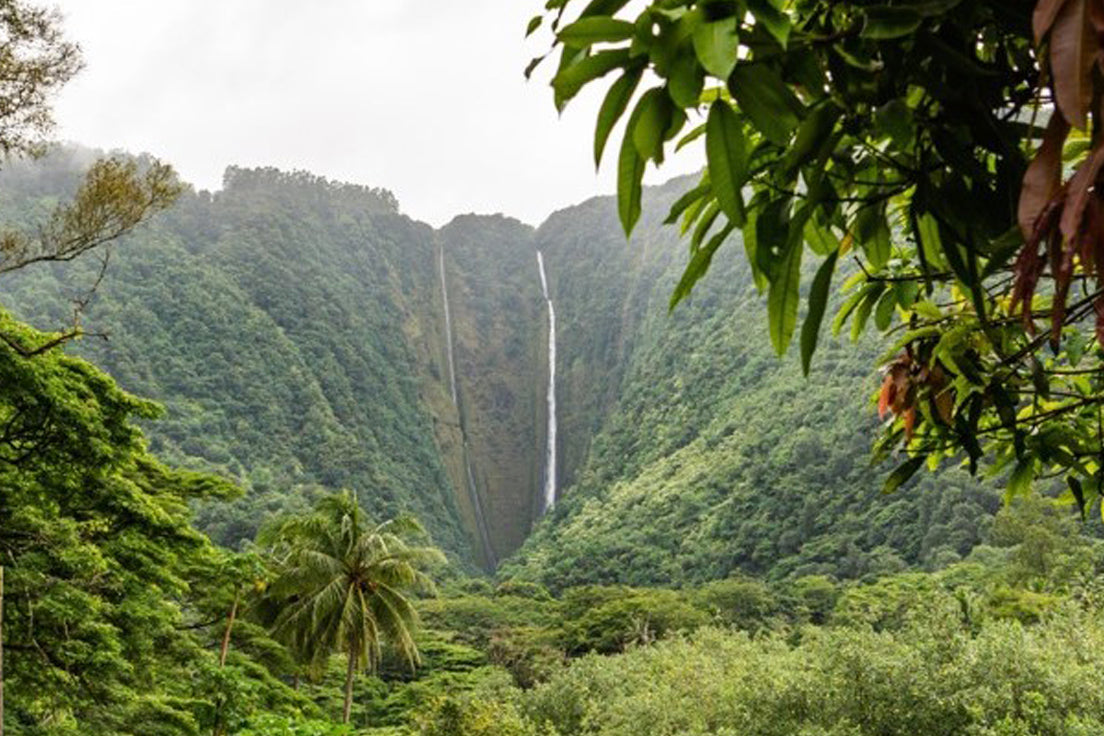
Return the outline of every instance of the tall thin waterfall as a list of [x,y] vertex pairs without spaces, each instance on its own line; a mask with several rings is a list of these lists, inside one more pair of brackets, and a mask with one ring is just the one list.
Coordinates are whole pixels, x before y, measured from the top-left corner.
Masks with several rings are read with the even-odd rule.
[[444,309],[448,369],[452,403],[457,406],[457,391],[450,309],[445,269],[444,248],[439,247],[439,270]]
[[544,497],[544,511],[550,509],[556,501],[557,481],[556,455],[557,441],[556,396],[556,327],[554,306],[550,297],[542,253],[537,250],[537,259],[543,295],[547,303],[549,318],[548,353],[549,365],[549,380],[547,392],[547,409],[548,415],[546,465]]
[[463,459],[465,467],[469,495],[475,518],[477,530],[483,550],[485,559],[492,569],[496,567],[498,561],[492,546],[472,466],[470,449],[467,441],[463,418],[463,412],[458,400],[457,385],[450,309],[443,246],[439,250],[439,272],[444,309],[447,357],[449,372],[449,382],[452,401],[458,412],[461,434],[463,438]]

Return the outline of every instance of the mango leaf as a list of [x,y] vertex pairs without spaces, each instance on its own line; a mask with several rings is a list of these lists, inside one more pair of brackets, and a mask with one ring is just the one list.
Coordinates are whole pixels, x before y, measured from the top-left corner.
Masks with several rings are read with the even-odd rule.
[[681,54],[676,57],[670,71],[668,78],[668,88],[672,99],[680,108],[693,108],[698,106],[704,82],[704,72],[693,55]]
[[639,154],[630,134],[626,133],[623,139],[618,164],[618,180],[617,185],[619,217],[627,238],[630,235],[641,214],[642,180],[645,170],[645,161]]
[[879,40],[894,39],[909,35],[921,25],[923,18],[916,10],[905,7],[887,6],[873,6],[865,9],[865,21],[861,33],[862,37]]
[[608,16],[612,16],[629,3],[628,0],[593,0],[584,8],[579,17],[583,18],[597,15]]
[[1019,460],[1009,476],[1004,496],[1006,503],[1017,497],[1025,495],[1030,492],[1035,470],[1035,458],[1030,455],[1026,455]]
[[779,145],[786,145],[792,132],[799,124],[803,110],[802,105],[777,72],[760,64],[742,64],[734,68],[728,79],[728,86],[741,111],[745,113],[758,130],[769,140]]
[[876,305],[874,312],[874,317],[875,327],[880,331],[884,332],[890,327],[895,310],[897,300],[895,290],[889,289],[883,293]]
[[780,355],[784,354],[791,340],[796,324],[799,300],[800,265],[804,248],[802,238],[791,238],[780,267],[770,282],[768,297],[769,332],[776,352]]
[[703,246],[694,253],[670,299],[669,308],[673,310],[682,300],[690,294],[695,284],[708,271],[712,258],[716,251],[736,227],[730,223],[717,233]]
[[801,357],[803,373],[808,377],[812,358],[815,351],[828,299],[831,282],[838,256],[838,252],[832,252],[820,266],[814,278],[809,295],[809,308],[802,326],[801,341]]
[[635,25],[630,22],[605,16],[584,17],[560,29],[557,35],[558,40],[565,45],[577,47],[585,47],[596,43],[624,41],[632,37],[635,31]]
[[1057,105],[1065,119],[1075,128],[1085,130],[1087,113],[1092,101],[1092,72],[1096,57],[1096,44],[1089,15],[1088,0],[1067,0],[1058,13],[1050,32],[1050,65]]
[[527,28],[525,36],[528,37],[532,35],[541,25],[543,21],[543,16],[537,15],[530,19]]
[[748,159],[742,123],[728,104],[718,100],[711,105],[706,124],[706,151],[711,180],[720,206],[731,221],[741,222],[745,220],[741,189],[747,178]]
[[588,83],[626,64],[629,59],[629,51],[625,49],[612,49],[598,52],[569,64],[555,75],[552,82],[557,109],[562,111],[563,107]]
[[612,84],[605,97],[598,114],[594,143],[594,155],[596,168],[600,166],[602,155],[610,134],[616,123],[624,113],[637,87],[642,76],[642,69],[638,68],[628,70],[616,81]]
[[671,225],[675,223],[683,212],[692,204],[696,202],[706,195],[712,187],[708,181],[704,181],[685,193],[673,204],[663,224]]
[[657,87],[648,91],[642,96],[633,112],[631,125],[626,129],[626,135],[631,135],[638,152],[644,159],[652,158],[662,161],[662,146],[667,129],[671,122],[672,104],[668,96],[663,92],[662,88]]
[[737,23],[735,16],[715,22],[702,23],[693,31],[692,44],[698,59],[706,71],[719,79],[726,80],[736,65],[738,57],[739,40],[736,34]]
[[896,468],[887,478],[883,486],[883,493],[891,493],[895,491],[899,488],[911,478],[921,466],[927,458],[925,455],[918,455],[910,458]]
[[779,43],[785,49],[787,45],[792,26],[789,18],[779,10],[768,0],[748,0],[748,7],[754,17]]

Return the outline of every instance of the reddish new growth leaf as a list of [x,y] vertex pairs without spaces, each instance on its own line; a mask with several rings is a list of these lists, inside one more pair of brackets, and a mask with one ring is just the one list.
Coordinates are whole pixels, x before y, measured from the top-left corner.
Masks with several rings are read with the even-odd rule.
[[931,415],[946,425],[953,421],[954,394],[946,371],[938,361],[930,367],[925,363],[914,359],[912,346],[887,365],[878,404],[879,417],[883,419],[888,412],[903,419],[906,438],[912,439],[918,417],[918,398],[923,397],[930,402]]
[[[1050,342],[1057,351],[1067,314],[1067,297],[1078,265],[1086,275],[1096,276],[1098,290],[1104,283],[1104,189],[1100,174],[1104,166],[1104,143],[1098,134],[1090,154],[1066,183],[1062,183],[1062,149],[1071,127],[1086,128],[1093,101],[1104,95],[1095,66],[1104,74],[1104,0],[1039,0],[1032,20],[1037,43],[1047,43],[1051,87],[1056,105],[1039,150],[1024,175],[1017,215],[1025,243],[1013,266],[1012,312],[1022,305],[1025,329],[1033,333],[1032,298],[1048,264],[1054,282]],[[1104,308],[1097,302],[1097,336],[1104,336]],[[1094,124],[1101,127],[1104,110],[1093,111]]]

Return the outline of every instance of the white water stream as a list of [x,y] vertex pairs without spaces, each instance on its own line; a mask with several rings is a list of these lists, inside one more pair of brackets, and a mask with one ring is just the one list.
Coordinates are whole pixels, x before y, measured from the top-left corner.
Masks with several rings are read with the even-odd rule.
[[451,322],[451,318],[445,269],[444,250],[442,246],[439,250],[439,269],[444,309],[448,368],[452,402],[457,406],[457,390]]
[[450,309],[443,246],[439,251],[439,271],[444,310],[446,337],[447,359],[449,371],[449,382],[452,401],[458,412],[461,434],[463,438],[463,456],[469,493],[478,532],[483,549],[485,560],[492,569],[497,566],[497,558],[492,547],[472,466],[470,451],[464,430],[462,414],[458,401],[457,385]]
[[551,509],[556,500],[557,482],[556,454],[557,440],[556,398],[555,390],[556,376],[556,327],[554,306],[549,294],[542,252],[538,251],[537,258],[543,295],[547,303],[549,318],[548,352],[549,362],[549,380],[547,392],[547,409],[548,415],[546,465],[544,496],[544,511]]

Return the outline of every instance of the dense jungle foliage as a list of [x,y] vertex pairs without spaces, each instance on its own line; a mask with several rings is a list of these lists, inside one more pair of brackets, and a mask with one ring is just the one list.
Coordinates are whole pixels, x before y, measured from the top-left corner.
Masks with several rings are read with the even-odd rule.
[[[243,499],[199,509],[199,525],[221,544],[240,545],[273,513],[304,508],[327,489],[358,488],[366,508],[382,518],[410,510],[456,560],[478,560],[464,454],[468,452],[496,554],[504,560],[529,530],[542,481],[546,331],[534,250],[542,250],[559,318],[560,504],[506,569],[555,589],[583,583],[670,584],[702,582],[740,571],[774,578],[818,573],[846,577],[949,564],[977,545],[999,496],[959,472],[924,479],[887,497],[869,467],[869,434],[876,426],[870,361],[880,348],[875,340],[825,342],[810,378],[775,358],[753,313],[761,301],[750,271],[738,258],[718,254],[715,277],[700,285],[691,300],[669,315],[666,301],[681,268],[681,246],[660,220],[685,180],[647,191],[642,224],[626,246],[611,198],[598,198],[556,214],[536,232],[504,217],[461,217],[438,233],[401,216],[387,195],[298,174],[229,170],[225,192],[185,194],[177,208],[113,251],[106,276],[86,307],[86,326],[110,337],[83,339],[75,349],[112,373],[126,389],[164,404],[165,417],[146,426],[154,452],[185,467],[214,470],[244,486]],[[58,325],[96,277],[101,263],[91,260],[16,272],[8,278],[8,303],[39,326]],[[12,166],[0,179],[12,216],[49,207],[86,153],[71,148],[33,166]],[[457,370],[458,406],[450,398],[436,247],[444,248]]]

